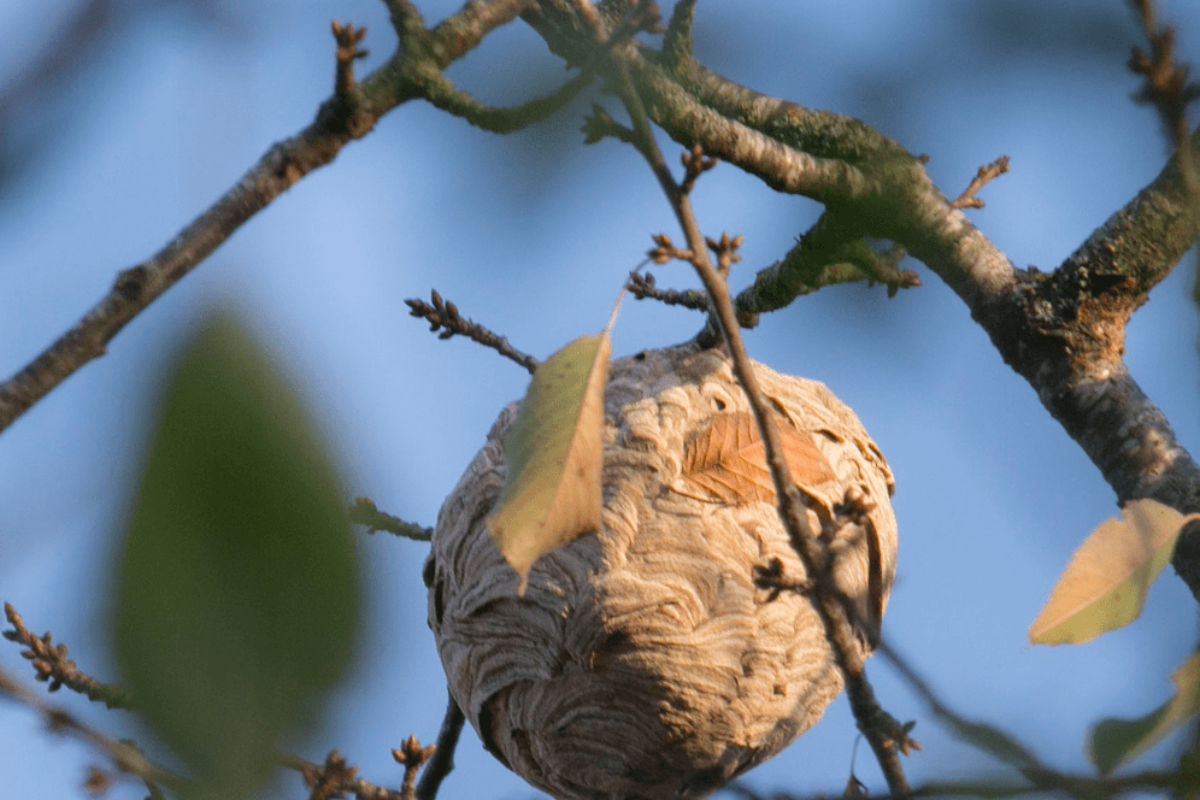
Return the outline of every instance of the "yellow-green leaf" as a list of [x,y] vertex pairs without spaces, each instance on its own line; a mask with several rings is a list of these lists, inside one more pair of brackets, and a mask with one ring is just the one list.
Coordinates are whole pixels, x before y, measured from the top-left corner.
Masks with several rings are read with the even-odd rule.
[[315,706],[347,666],[353,650],[359,615],[358,566],[340,483],[328,455],[294,393],[250,339],[228,317],[211,321],[189,346],[170,381],[118,564],[116,604],[111,627],[116,655],[139,712],[155,734],[179,756],[193,782],[186,797],[244,797],[272,773],[280,738],[303,736],[315,721]]
[[1150,498],[1129,502],[1123,509],[1124,519],[1109,519],[1096,528],[1076,551],[1044,607],[1028,632],[1032,644],[1082,643],[1132,622],[1139,615],[1150,586],[1170,559],[1183,524],[1200,515],[1185,515]]
[[1200,652],[1191,656],[1171,675],[1177,692],[1169,701],[1155,711],[1140,719],[1126,720],[1112,718],[1101,721],[1092,729],[1087,748],[1090,760],[1106,775],[1147,751],[1180,726],[1200,713]]
[[611,347],[608,328],[599,335],[579,337],[538,366],[505,443],[507,474],[501,496],[486,523],[502,554],[521,578],[519,593],[524,593],[529,569],[539,557],[579,537],[599,530],[601,522],[601,474],[603,463],[603,396]]

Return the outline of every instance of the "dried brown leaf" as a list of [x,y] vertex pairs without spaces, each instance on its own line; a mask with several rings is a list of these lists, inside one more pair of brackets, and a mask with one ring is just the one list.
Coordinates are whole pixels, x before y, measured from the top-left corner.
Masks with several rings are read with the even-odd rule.
[[[757,501],[775,502],[775,490],[756,422],[750,413],[739,412],[717,415],[708,429],[689,440],[685,445],[682,474],[674,489],[679,493],[705,501],[735,504]],[[783,444],[784,454],[793,482],[801,488],[809,488],[836,478],[834,472],[808,433],[800,431],[788,424],[780,424],[781,418],[775,417],[776,426]]]

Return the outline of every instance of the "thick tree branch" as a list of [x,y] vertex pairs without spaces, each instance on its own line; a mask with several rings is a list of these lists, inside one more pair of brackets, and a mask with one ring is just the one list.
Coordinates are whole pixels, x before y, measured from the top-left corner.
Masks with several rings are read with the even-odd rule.
[[[1200,221],[1176,157],[1152,184],[1096,232],[1052,277],[1019,272],[932,184],[923,169],[896,169],[896,163],[871,173],[893,187],[882,197],[851,193],[845,199],[829,202],[830,208],[855,220],[868,234],[894,239],[955,289],[1010,365],[1027,379],[1052,414],[1093,459],[1121,501],[1149,495],[1187,512],[1200,507],[1200,469],[1177,441],[1166,420],[1128,374],[1121,358],[1125,323],[1151,286],[1164,277],[1196,238]],[[1200,600],[1200,536],[1183,537],[1175,557],[1175,568]],[[1191,138],[1191,160],[1200,152],[1199,133]],[[752,171],[763,169],[766,162],[757,160]]]
[[705,152],[740,166],[777,191],[804,195],[822,202],[841,197],[848,198],[877,193],[881,190],[868,175],[849,162],[817,156],[789,145],[736,120],[728,118],[693,97],[663,69],[640,58],[630,68],[644,94],[648,113],[675,140],[686,146],[699,143],[705,147]]
[[897,240],[917,256],[909,241],[919,241],[941,267],[932,267],[962,296],[990,295],[1010,288],[1014,281],[1012,264],[932,185],[921,160],[859,121],[826,112],[817,112],[749,90],[687,61],[672,73],[639,54],[637,76],[652,116],[673,138],[688,146],[698,141],[710,152],[759,177],[778,191],[800,194],[826,204],[828,211],[837,215],[837,227],[848,242],[852,233]]
[[[1051,275],[1023,271],[1010,291],[988,296],[974,295],[968,305],[1007,363],[1027,379],[1049,411],[1095,463],[1121,503],[1140,497],[1153,497],[1184,512],[1200,511],[1200,468],[1178,441],[1166,418],[1135,382],[1123,360],[1125,324],[1133,311],[1145,301],[1149,289],[1168,274],[1200,233],[1200,213],[1190,199],[1176,157],[1157,178],[1103,225]],[[1191,527],[1179,541],[1173,562],[1177,571],[1200,600],[1200,536]],[[1193,161],[1200,155],[1200,133],[1191,139]],[[936,269],[936,259],[925,260]]]
[[1120,277],[1133,281],[1122,288],[1140,306],[1151,288],[1167,276],[1195,241],[1200,228],[1200,210],[1187,187],[1181,157],[1186,154],[1194,162],[1200,155],[1200,128],[1190,137],[1190,149],[1171,158],[1157,177],[1094,232],[1058,269],[1076,272],[1084,270],[1106,282],[1105,287],[1115,287],[1114,279]]
[[667,76],[697,102],[729,120],[735,121],[791,148],[819,159],[837,161],[855,165],[868,165],[890,158],[911,158],[901,146],[858,119],[826,111],[808,109],[795,103],[765,95],[731,81],[705,68],[692,58],[679,60],[669,72],[652,72],[658,79]]

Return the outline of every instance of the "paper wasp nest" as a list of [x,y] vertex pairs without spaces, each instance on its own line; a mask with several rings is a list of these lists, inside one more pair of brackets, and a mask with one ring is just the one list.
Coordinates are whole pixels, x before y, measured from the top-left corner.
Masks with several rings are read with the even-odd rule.
[[[535,786],[563,800],[627,800],[701,796],[775,754],[815,723],[843,686],[818,616],[805,594],[770,584],[772,574],[794,585],[806,576],[778,518],[764,462],[745,457],[749,405],[734,378],[727,355],[688,344],[613,361],[605,397],[603,530],[556,550],[533,565],[524,597],[517,596],[518,579],[489,536],[484,521],[501,491],[505,473],[503,441],[518,404],[503,410],[485,444],[441,509],[425,574],[429,591],[429,619],[453,696],[491,753]],[[836,579],[865,623],[859,646],[868,652],[893,579],[897,541],[890,468],[853,413],[820,384],[755,366],[764,390],[780,414],[782,432],[792,441],[789,464],[808,501],[811,528],[832,537]]]

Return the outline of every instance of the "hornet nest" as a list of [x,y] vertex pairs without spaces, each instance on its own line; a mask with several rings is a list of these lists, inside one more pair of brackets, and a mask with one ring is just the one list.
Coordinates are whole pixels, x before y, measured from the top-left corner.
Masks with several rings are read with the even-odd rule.
[[[816,722],[844,685],[817,612],[803,589],[805,571],[779,519],[763,457],[746,454],[749,405],[724,353],[687,344],[612,361],[605,397],[602,531],[561,547],[534,563],[524,597],[517,597],[518,577],[499,552],[484,524],[505,481],[504,438],[516,415],[516,402],[505,409],[439,514],[425,576],[429,591],[429,618],[452,695],[490,752],[528,782],[562,800],[647,800],[700,797],[777,753]],[[781,434],[793,443],[788,463],[806,502],[809,523],[830,548],[835,582],[855,606],[863,655],[872,649],[894,574],[898,532],[889,500],[894,481],[885,460],[853,412],[819,383],[779,374],[757,363],[756,374],[779,415]]]

